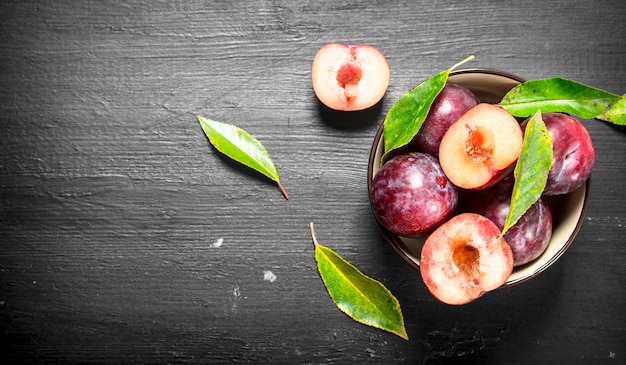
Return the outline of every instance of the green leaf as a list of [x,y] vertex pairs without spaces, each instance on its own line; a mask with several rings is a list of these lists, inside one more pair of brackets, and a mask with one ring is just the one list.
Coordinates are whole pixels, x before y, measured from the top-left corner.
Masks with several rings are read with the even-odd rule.
[[[520,117],[528,117],[534,114],[539,109],[543,112],[561,112],[587,119],[595,118],[618,124],[626,124],[624,120],[624,106],[623,97],[564,78],[555,77],[545,79],[531,80],[517,85],[506,94],[500,102],[500,106],[515,116]],[[605,113],[613,104],[615,108],[611,113]]]
[[440,72],[414,88],[400,97],[398,101],[391,107],[386,116],[383,129],[384,147],[383,161],[390,151],[401,147],[409,143],[418,132],[427,116],[434,100],[444,87],[451,71],[460,65],[474,58],[474,56],[470,56],[452,67]]
[[313,223],[310,223],[311,236],[315,245],[315,255],[319,273],[331,297],[338,308],[354,320],[360,323],[387,331],[397,335],[402,338],[408,340],[403,318],[398,300],[392,294],[383,284],[365,275],[329,248],[318,243],[314,232]]
[[219,151],[232,159],[261,173],[277,183],[284,196],[288,199],[289,197],[284,188],[280,182],[277,170],[269,155],[263,145],[251,135],[238,127],[228,124],[196,116],[205,134],[213,146]]
[[617,101],[606,109],[604,115],[597,119],[600,119],[611,122],[618,125],[626,125],[626,98],[622,97],[621,99]]
[[508,214],[506,218],[502,233],[503,234],[515,224],[521,217],[541,196],[546,184],[553,157],[552,141],[547,129],[541,117],[541,111],[537,111],[533,117],[528,120],[524,135],[524,140],[520,156],[516,164],[514,172],[515,180],[511,198],[511,202]]

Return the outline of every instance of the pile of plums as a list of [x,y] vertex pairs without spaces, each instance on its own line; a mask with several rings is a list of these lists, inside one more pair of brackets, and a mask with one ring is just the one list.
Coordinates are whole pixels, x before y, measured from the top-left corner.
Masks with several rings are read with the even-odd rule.
[[[502,231],[509,209],[514,181],[512,172],[522,149],[525,125],[497,105],[482,102],[467,88],[449,82],[432,103],[428,116],[410,145],[410,151],[395,156],[384,163],[374,177],[369,191],[371,205],[378,222],[392,233],[404,237],[427,237],[421,252],[420,267],[422,278],[433,295],[444,303],[455,304],[466,303],[506,282],[515,267],[533,261],[545,251],[552,234],[552,216],[549,205],[541,198],[502,236]],[[329,108],[341,111],[356,111],[368,108],[379,102],[386,92],[390,78],[389,66],[383,54],[374,46],[331,43],[320,48],[312,62],[312,85],[317,98]],[[578,189],[589,178],[595,159],[595,152],[587,131],[576,119],[561,113],[546,113],[541,116],[553,141],[553,159],[543,196],[565,194]]]
[[[501,234],[509,208],[514,181],[513,170],[522,148],[525,124],[497,105],[481,102],[468,88],[448,83],[432,104],[429,114],[418,133],[410,144],[411,149],[386,161],[374,176],[369,193],[373,212],[380,224],[394,234],[405,237],[427,237],[421,252],[420,269],[424,282],[437,299],[450,304],[466,303],[502,285],[509,277],[514,267],[533,261],[545,251],[552,235],[552,217],[549,206],[542,196],[505,234]],[[583,185],[590,175],[595,161],[595,153],[589,134],[579,121],[563,113],[544,113],[542,117],[553,142],[553,159],[543,196],[569,193]]]

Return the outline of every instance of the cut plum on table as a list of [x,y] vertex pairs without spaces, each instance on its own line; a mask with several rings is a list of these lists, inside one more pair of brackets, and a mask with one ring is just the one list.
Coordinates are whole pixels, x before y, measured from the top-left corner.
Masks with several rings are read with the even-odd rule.
[[312,83],[315,94],[322,103],[332,109],[342,111],[358,111],[372,107],[382,99],[388,87],[390,79],[390,70],[385,56],[375,47],[368,45],[357,45],[334,43],[324,45],[319,49],[314,58],[312,65]]

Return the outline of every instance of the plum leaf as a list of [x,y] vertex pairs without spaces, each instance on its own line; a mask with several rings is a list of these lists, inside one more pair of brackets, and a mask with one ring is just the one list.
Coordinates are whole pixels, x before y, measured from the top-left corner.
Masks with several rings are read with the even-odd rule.
[[352,319],[359,323],[387,331],[407,340],[408,338],[399,302],[387,288],[380,282],[365,275],[355,267],[329,248],[318,243],[315,235],[313,223],[311,221],[310,229],[313,242],[315,246],[315,257],[319,273],[325,285],[330,296],[338,308]]
[[527,121],[521,153],[514,170],[515,181],[511,197],[511,201],[509,211],[504,224],[502,235],[506,233],[541,196],[546,184],[553,157],[552,140],[544,123],[541,117],[541,111],[539,110]]
[[616,124],[626,125],[624,97],[571,80],[559,77],[553,77],[544,79],[530,80],[517,85],[504,95],[499,105],[516,117],[531,117],[539,108],[543,112],[561,112],[587,119],[595,118]]
[[444,87],[447,81],[450,72],[460,65],[475,58],[471,56],[451,67],[436,74],[414,88],[400,97],[397,102],[392,105],[385,118],[383,128],[384,153],[382,159],[385,160],[388,153],[409,143],[417,133],[428,115],[431,106],[434,100]]
[[197,116],[197,118],[205,134],[213,146],[219,151],[234,160],[261,173],[277,183],[279,188],[287,200],[289,197],[279,179],[279,176],[276,168],[264,146],[250,134],[238,127],[233,125],[212,120]]
[[622,98],[618,100],[607,108],[604,113],[599,119],[612,122],[618,125],[626,125],[626,97],[622,96]]

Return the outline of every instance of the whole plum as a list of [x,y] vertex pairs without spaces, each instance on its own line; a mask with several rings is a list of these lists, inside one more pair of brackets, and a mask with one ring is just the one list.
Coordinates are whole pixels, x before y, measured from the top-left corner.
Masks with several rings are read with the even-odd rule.
[[542,118],[552,139],[553,145],[553,161],[549,172],[544,194],[549,195],[555,195],[568,193],[575,190],[584,184],[591,174],[595,160],[595,151],[590,137],[584,126],[577,120],[565,114],[559,113],[543,113]]
[[394,157],[382,166],[374,177],[369,193],[373,212],[378,221],[386,228],[393,233],[405,237],[416,237],[425,235],[433,230],[451,216],[456,208],[458,200],[458,190],[447,178],[443,172],[437,159],[429,154],[418,152],[412,152]]
[[[512,249],[514,260],[514,266],[520,266],[536,259],[545,251],[552,235],[552,215],[548,205],[543,199],[539,199],[536,203],[531,206],[518,221],[505,233],[504,238]],[[491,220],[502,230],[510,208],[513,179],[508,179],[491,188],[469,196],[466,210],[480,214]]]
[[417,134],[411,142],[411,146],[419,151],[425,152],[437,157],[439,153],[439,146],[442,139],[449,126],[468,110],[479,103],[480,101],[474,93],[468,89],[462,86],[454,84],[446,84],[442,90],[433,102],[428,115]]

